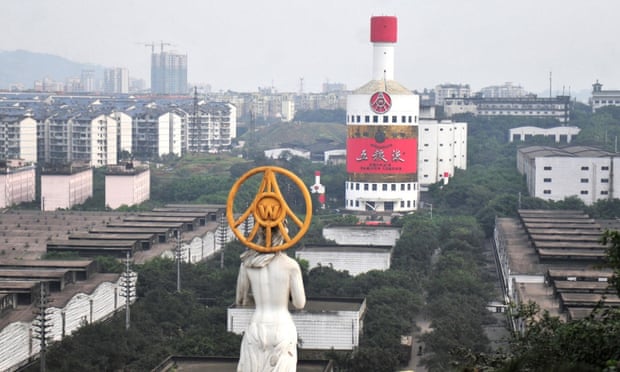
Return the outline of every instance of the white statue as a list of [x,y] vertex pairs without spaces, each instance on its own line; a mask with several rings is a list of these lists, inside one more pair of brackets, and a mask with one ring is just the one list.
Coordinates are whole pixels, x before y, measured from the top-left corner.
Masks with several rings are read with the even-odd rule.
[[[295,308],[302,309],[305,305],[306,300],[300,266],[296,261],[280,251],[273,253],[262,253],[253,250],[249,250],[240,256],[242,260],[237,282],[236,301],[237,305],[246,306],[255,305],[255,311],[243,336],[237,372],[285,372],[296,371],[297,357],[297,330],[288,309],[289,298]],[[274,247],[283,238],[277,232],[272,239]]]

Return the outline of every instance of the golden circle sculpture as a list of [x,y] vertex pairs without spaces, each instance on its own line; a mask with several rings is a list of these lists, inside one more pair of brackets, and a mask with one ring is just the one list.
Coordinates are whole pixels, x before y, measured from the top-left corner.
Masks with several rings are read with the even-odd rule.
[[[302,180],[293,173],[283,168],[272,166],[263,166],[252,169],[239,178],[232,187],[227,200],[226,217],[233,232],[241,243],[254,250],[264,253],[271,253],[288,249],[299,241],[307,231],[311,223],[312,209],[312,203],[310,193]],[[305,217],[303,221],[293,212],[286,202],[281,192],[276,179],[277,174],[283,175],[292,180],[302,193],[305,203]],[[256,196],[252,202],[239,218],[235,219],[234,214],[234,200],[241,186],[251,177],[263,173],[262,180]],[[239,226],[247,220],[251,215],[254,219],[254,225],[247,237],[239,230]],[[298,226],[299,230],[294,237],[289,236],[286,222],[287,217]],[[277,233],[281,235],[284,243],[277,245],[272,245],[272,236]],[[254,242],[258,233],[264,234],[263,245]]]

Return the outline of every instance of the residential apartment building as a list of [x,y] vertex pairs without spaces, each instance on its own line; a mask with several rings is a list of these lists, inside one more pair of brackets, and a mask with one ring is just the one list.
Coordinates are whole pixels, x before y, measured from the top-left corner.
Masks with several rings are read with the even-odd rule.
[[23,159],[24,161],[33,163],[37,161],[37,122],[31,115],[20,112],[13,112],[15,113],[0,114],[0,158],[7,159]]
[[602,90],[603,84],[599,83],[598,79],[593,85],[592,95],[589,101],[593,112],[602,107],[609,106],[620,106],[620,90]]
[[230,103],[218,102],[212,102],[208,103],[202,102],[196,104],[191,108],[186,106],[185,109],[188,113],[187,126],[187,152],[192,153],[216,153],[226,149],[229,149],[232,143],[232,138],[236,137],[236,122],[237,120],[236,107]]
[[112,116],[94,112],[84,111],[80,112],[68,111],[61,111],[44,120],[42,129],[38,135],[42,152],[38,159],[39,163],[56,164],[68,164],[74,162],[85,162],[93,166],[101,166],[117,163],[117,137],[118,123]]
[[575,196],[582,200],[586,205],[591,205],[598,200],[617,198],[617,191],[620,186],[620,177],[614,177],[614,171],[620,164],[620,155],[591,147],[583,146],[574,146],[559,148],[543,146],[530,146],[519,149],[517,155],[517,167],[520,173],[525,175],[528,190],[531,196],[548,200],[559,201],[571,196]]
[[124,94],[129,93],[129,74],[128,69],[124,68],[110,68],[104,70],[104,93],[113,94]]
[[151,90],[152,94],[163,95],[185,95],[189,93],[187,81],[187,55],[185,55],[169,52],[162,51],[159,53],[152,53],[151,60]]
[[447,83],[435,86],[435,93],[434,97],[435,101],[435,105],[440,106],[444,104],[445,99],[450,98],[467,98],[471,96],[471,89],[469,84],[451,84]]
[[480,90],[482,97],[487,98],[513,98],[522,97],[528,95],[524,88],[518,85],[514,85],[510,82],[506,82],[505,84],[485,87]]

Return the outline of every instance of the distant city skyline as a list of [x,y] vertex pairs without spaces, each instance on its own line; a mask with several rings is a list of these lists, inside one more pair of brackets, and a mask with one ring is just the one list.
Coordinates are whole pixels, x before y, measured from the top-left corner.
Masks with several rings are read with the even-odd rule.
[[22,1],[11,0],[4,3],[0,21],[10,32],[0,34],[1,50],[21,49],[58,55],[76,62],[127,68],[131,77],[150,80],[151,42],[158,51],[160,42],[168,43],[164,49],[188,55],[188,80],[190,84],[210,84],[213,90],[255,91],[260,87],[273,87],[281,92],[299,92],[302,78],[304,92],[319,92],[324,82],[341,83],[354,90],[372,78],[372,48],[369,38],[369,18],[374,15],[394,15],[398,17],[399,37],[395,53],[395,79],[411,90],[420,90],[444,83],[470,84],[474,92],[488,86],[511,82],[535,93],[549,92],[549,73],[553,76],[553,94],[591,90],[591,85],[598,79],[608,89],[620,89],[620,70],[615,66],[620,50],[616,37],[619,27],[615,19],[620,7],[620,1],[604,0],[588,3],[563,0],[500,2],[489,0],[443,0],[434,2],[357,0],[297,2],[284,0],[219,2],[116,0],[101,2],[28,0]]

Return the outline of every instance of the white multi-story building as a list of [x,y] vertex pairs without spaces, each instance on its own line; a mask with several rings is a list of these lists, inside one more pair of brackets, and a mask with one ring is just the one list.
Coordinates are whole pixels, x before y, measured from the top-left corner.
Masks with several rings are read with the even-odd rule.
[[42,154],[39,161],[44,163],[55,164],[67,164],[73,162],[85,162],[93,166],[101,166],[117,163],[117,138],[118,122],[111,116],[92,112],[74,113],[59,113],[44,120],[40,135]]
[[150,171],[148,167],[137,166],[135,167],[131,164],[108,167],[105,177],[105,205],[110,208],[115,209],[123,205],[130,206],[142,203],[150,198]]
[[184,113],[179,110],[173,110],[165,113],[158,117],[157,136],[158,141],[157,142],[158,155],[161,156],[169,154],[174,154],[178,156],[182,156],[184,147],[183,138],[183,133],[185,128],[186,116]]
[[592,96],[589,101],[593,112],[602,107],[609,106],[620,106],[620,90],[603,90],[602,88],[603,84],[599,83],[598,80],[592,85],[593,87]]
[[17,114],[15,115],[0,115],[0,150],[4,159],[22,159],[27,162],[37,163],[37,121],[29,115]]
[[124,68],[110,68],[104,70],[104,93],[120,94],[118,93],[125,94],[129,92],[129,74],[128,69]]
[[390,16],[371,17],[371,41],[373,45],[373,75],[372,80],[352,93],[347,100],[347,180],[345,184],[345,208],[352,211],[389,212],[407,212],[416,210],[418,206],[419,192],[417,165],[418,147],[419,96],[413,93],[394,80],[394,47],[397,37],[397,18]]
[[5,163],[3,168],[0,169],[0,208],[4,208],[19,204],[23,202],[29,202],[34,201],[36,197],[35,192],[35,167],[31,164],[18,160],[10,160]]
[[526,95],[527,93],[524,88],[518,85],[514,85],[510,82],[507,82],[503,85],[490,86],[482,88],[480,92],[484,98],[511,98],[522,97]]
[[435,101],[435,105],[439,106],[443,105],[446,98],[466,98],[471,96],[471,87],[467,84],[451,84],[447,83],[445,84],[437,85],[435,88],[435,93],[434,97]]
[[454,176],[455,168],[466,169],[467,165],[467,123],[462,122],[440,121],[420,121],[419,128],[419,138],[418,147],[419,151],[418,168],[419,184],[426,186],[441,181],[447,182],[449,177]]
[[133,135],[132,130],[132,120],[131,116],[126,113],[118,111],[114,111],[110,116],[118,122],[117,133],[118,139],[117,146],[119,153],[125,151],[129,153],[133,153],[133,143],[132,139]]
[[53,211],[59,209],[68,209],[75,205],[80,204],[93,195],[93,171],[91,167],[82,167],[73,166],[61,169],[43,169],[41,177],[41,210],[46,211]]
[[575,146],[560,148],[541,146],[530,146],[518,150],[517,157],[517,167],[520,173],[525,175],[528,189],[531,196],[548,200],[559,201],[571,196],[576,196],[587,205],[591,205],[598,200],[618,198],[617,191],[620,186],[620,177],[614,177],[614,171],[620,164],[620,155],[587,146]]

